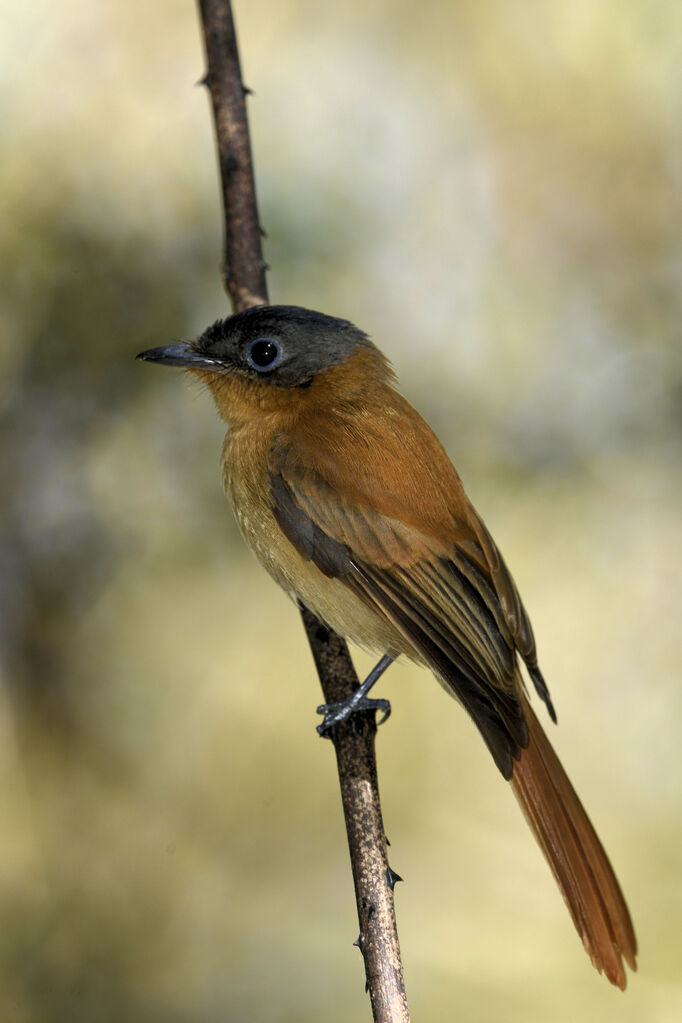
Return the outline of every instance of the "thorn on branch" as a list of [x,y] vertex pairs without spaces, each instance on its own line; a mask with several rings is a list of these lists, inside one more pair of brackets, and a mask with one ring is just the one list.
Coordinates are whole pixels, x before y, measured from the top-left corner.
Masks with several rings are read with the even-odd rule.
[[241,85],[242,92],[244,96],[249,96],[254,94],[253,90],[247,86],[242,82]]
[[195,83],[195,87],[199,87],[203,86],[208,87],[210,86],[210,72],[207,70],[201,78]]
[[396,883],[403,881],[403,878],[388,865],[386,875],[387,882],[392,891],[394,890]]

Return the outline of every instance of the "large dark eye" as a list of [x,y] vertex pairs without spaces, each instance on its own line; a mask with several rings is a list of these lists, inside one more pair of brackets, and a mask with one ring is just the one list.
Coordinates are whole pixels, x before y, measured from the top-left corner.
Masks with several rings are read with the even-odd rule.
[[276,341],[266,338],[259,338],[252,342],[249,346],[247,354],[247,360],[250,366],[258,371],[268,371],[274,369],[281,357],[281,349],[279,345]]

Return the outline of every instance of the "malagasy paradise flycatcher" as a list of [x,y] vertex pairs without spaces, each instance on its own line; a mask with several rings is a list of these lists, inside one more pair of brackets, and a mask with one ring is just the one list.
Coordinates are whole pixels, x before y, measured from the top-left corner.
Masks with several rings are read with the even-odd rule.
[[244,539],[276,582],[336,632],[382,657],[375,669],[346,704],[328,706],[321,732],[362,706],[389,710],[388,701],[367,699],[367,692],[385,668],[400,654],[427,667],[472,717],[500,772],[510,784],[551,868],[591,962],[622,990],[627,982],[623,959],[635,970],[636,940],[626,903],[602,845],[530,704],[518,661],[521,656],[535,690],[555,722],[556,715],[538,663],[531,624],[512,577],[487,528],[467,498],[458,475],[430,427],[394,387],[395,378],[387,360],[366,334],[347,321],[295,306],[259,306],[214,323],[196,341],[153,348],[137,358],[191,370],[209,386],[221,417],[229,424],[223,450],[223,480]]

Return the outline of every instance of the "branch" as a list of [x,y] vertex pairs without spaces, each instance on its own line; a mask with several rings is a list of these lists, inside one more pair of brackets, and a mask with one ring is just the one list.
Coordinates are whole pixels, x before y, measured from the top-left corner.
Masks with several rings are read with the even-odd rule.
[[[356,943],[363,955],[374,1020],[383,1023],[410,1023],[404,984],[394,907],[393,887],[400,878],[389,867],[379,794],[375,752],[376,725],[375,711],[362,711],[332,729],[355,889],[360,932]],[[358,680],[344,640],[319,622],[309,610],[301,606],[302,616],[325,697],[326,703],[342,702],[357,688]]]
[[245,98],[247,91],[243,85],[234,24],[229,0],[199,0],[208,68],[204,83],[208,86],[212,102],[221,180],[224,221],[224,257],[222,269],[223,282],[235,312],[254,305],[268,304],[268,296],[259,222]]
[[[360,930],[357,943],[363,955],[374,1020],[378,1023],[407,1023],[409,1019],[394,910],[393,889],[397,877],[389,868],[378,788],[375,752],[375,712],[362,712],[333,729],[332,739],[335,749],[354,881]],[[223,279],[234,310],[268,302],[268,296],[257,207],[245,98],[230,0],[199,0],[208,70],[205,81],[211,94],[219,160],[224,212],[224,250]],[[301,613],[326,703],[340,702],[356,689],[359,683],[344,640],[323,625],[303,606]]]

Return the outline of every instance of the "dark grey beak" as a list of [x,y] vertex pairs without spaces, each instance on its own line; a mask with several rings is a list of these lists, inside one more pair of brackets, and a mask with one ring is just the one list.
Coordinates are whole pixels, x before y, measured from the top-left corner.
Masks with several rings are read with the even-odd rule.
[[190,369],[197,369],[218,370],[225,367],[222,362],[200,354],[195,351],[189,343],[178,343],[150,349],[137,354],[136,359],[174,366],[178,366]]

